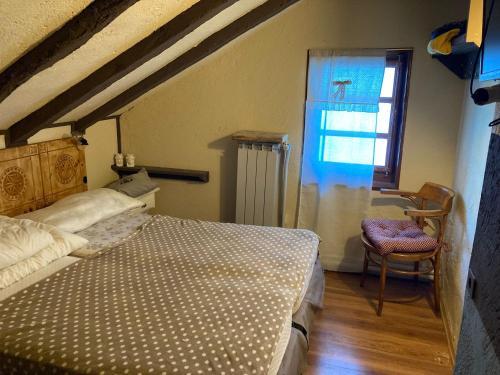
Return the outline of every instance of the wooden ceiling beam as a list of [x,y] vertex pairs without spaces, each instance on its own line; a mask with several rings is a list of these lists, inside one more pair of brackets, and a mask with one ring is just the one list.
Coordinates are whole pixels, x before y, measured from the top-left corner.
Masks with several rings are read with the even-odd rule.
[[206,39],[198,45],[180,56],[159,70],[101,106],[77,121],[74,126],[77,131],[83,131],[93,124],[109,115],[114,113],[157,86],[178,74],[224,46],[236,38],[284,10],[300,0],[269,0]]
[[134,70],[143,64],[164,51],[181,39],[228,7],[234,4],[238,0],[201,0],[174,18],[166,24],[88,76],[78,83],[56,97],[48,103],[14,124],[9,129],[9,137],[11,144],[20,144],[40,130],[48,126]]
[[70,54],[83,45],[95,34],[99,32],[129,7],[139,0],[110,0],[108,1],[94,1],[60,28],[29,50],[23,55],[0,73],[0,102],[10,95],[13,91],[38,73],[49,67]]

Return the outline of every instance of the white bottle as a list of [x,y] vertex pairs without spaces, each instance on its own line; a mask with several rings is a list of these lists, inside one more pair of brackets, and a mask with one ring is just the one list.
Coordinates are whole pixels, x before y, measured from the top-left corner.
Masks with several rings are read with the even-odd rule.
[[126,163],[127,167],[134,167],[135,165],[135,156],[132,154],[127,154],[126,157]]
[[115,165],[118,167],[123,167],[124,158],[123,155],[124,154],[118,153],[114,155]]

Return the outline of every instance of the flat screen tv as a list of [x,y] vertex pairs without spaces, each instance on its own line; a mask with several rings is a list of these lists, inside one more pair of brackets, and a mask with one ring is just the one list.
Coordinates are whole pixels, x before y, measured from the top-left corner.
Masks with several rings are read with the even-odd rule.
[[480,80],[484,81],[489,80],[500,79],[500,0],[484,0],[484,23],[486,24],[492,3],[493,6],[486,36],[483,42],[483,48],[480,71]]

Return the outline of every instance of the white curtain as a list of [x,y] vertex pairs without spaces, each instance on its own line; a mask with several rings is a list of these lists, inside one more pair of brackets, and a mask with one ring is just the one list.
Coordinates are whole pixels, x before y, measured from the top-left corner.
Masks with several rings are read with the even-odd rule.
[[363,252],[360,240],[360,223],[369,208],[374,166],[374,156],[378,106],[385,68],[385,50],[351,50],[347,51],[315,50],[309,53],[308,89],[307,94],[298,226],[313,230],[321,236],[320,257],[325,269],[352,272],[360,271],[362,267]]

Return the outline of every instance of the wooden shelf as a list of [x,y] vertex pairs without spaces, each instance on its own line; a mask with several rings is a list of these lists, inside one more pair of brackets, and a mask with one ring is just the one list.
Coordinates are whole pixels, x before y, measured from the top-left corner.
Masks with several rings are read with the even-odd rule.
[[288,141],[288,135],[283,133],[270,132],[252,131],[240,131],[232,134],[232,139],[238,142],[243,143],[274,143],[279,144],[284,143]]
[[150,177],[157,178],[196,181],[205,183],[209,181],[209,171],[204,171],[181,169],[158,167],[151,166],[119,167],[115,165],[110,166],[120,177],[132,174],[137,173],[140,169],[145,168],[148,173]]

